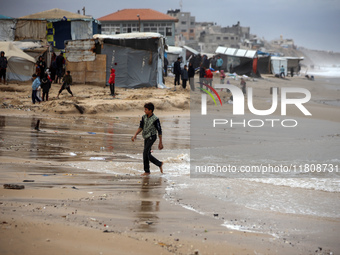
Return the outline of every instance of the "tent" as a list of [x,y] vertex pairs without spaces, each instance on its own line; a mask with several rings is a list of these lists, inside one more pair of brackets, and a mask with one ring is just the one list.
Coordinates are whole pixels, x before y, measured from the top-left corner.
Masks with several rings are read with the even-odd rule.
[[0,42],[0,51],[4,51],[8,61],[7,76],[7,80],[11,80],[26,81],[30,80],[32,75],[34,72],[35,62],[36,62],[34,58],[30,56],[14,45],[13,42]]
[[272,72],[274,75],[277,74],[279,75],[280,74],[280,70],[281,66],[283,66],[285,70],[285,76],[287,76],[287,70],[288,62],[287,58],[283,57],[278,57],[272,56],[271,59]]
[[168,46],[166,50],[164,51],[167,53],[168,65],[169,66],[173,67],[175,61],[176,62],[179,56],[180,57],[182,58],[182,69],[185,63],[186,65],[186,49],[185,49],[181,47],[172,46]]
[[13,41],[14,39],[14,33],[16,24],[16,20],[10,17],[4,16],[5,15],[0,15],[0,41]]
[[[214,53],[218,54],[222,58],[223,62],[222,69],[231,72],[235,72],[239,75],[256,76],[260,76],[257,67],[258,61],[257,50],[249,50],[233,48],[228,48],[219,46]],[[229,69],[232,64],[232,70]]]
[[108,82],[111,68],[115,68],[116,72],[116,76],[115,85],[118,87],[129,88],[152,87],[164,87],[163,81],[164,53],[164,37],[158,33],[125,33],[127,34],[105,35],[94,35],[93,38],[98,40],[102,46],[100,54],[106,54],[106,85]]
[[27,39],[40,40],[46,40],[54,45],[53,46],[59,49],[64,49],[64,42],[68,40],[91,39],[93,35],[93,30],[98,31],[98,21],[88,16],[77,14],[56,8],[49,10],[25,16],[19,18],[17,22],[15,34],[16,40],[23,40]]

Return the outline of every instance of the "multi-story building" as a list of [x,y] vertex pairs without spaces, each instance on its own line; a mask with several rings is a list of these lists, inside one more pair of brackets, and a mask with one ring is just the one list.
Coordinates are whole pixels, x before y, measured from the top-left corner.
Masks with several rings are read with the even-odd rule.
[[222,27],[213,22],[195,22],[196,19],[193,15],[192,17],[190,12],[183,12],[179,9],[174,10],[168,10],[167,14],[173,17],[178,19],[178,21],[175,25],[175,46],[189,46],[201,52],[210,53],[214,53],[218,46],[238,48],[247,44],[243,43],[250,38],[250,27],[241,27],[240,22],[230,27]]
[[179,8],[175,10],[169,10],[168,9],[167,14],[177,19],[178,19],[178,21],[175,25],[175,33],[176,37],[175,44],[177,46],[191,45],[195,40],[195,17],[191,16],[191,12],[181,12]]
[[98,19],[101,22],[102,34],[117,34],[121,33],[142,32],[153,32],[162,34],[166,39],[166,44],[171,45],[175,45],[175,24],[178,20],[172,16],[150,9],[125,9],[109,14]]

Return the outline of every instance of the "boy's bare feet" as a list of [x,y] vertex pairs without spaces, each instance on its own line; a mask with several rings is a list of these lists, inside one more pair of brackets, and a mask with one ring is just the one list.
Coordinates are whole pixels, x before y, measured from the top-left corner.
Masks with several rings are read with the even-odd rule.
[[143,176],[149,176],[150,174],[151,173],[146,173],[146,172],[140,175]]
[[162,168],[164,163],[162,161],[162,165],[158,168],[160,168],[160,171],[163,175],[163,168]]

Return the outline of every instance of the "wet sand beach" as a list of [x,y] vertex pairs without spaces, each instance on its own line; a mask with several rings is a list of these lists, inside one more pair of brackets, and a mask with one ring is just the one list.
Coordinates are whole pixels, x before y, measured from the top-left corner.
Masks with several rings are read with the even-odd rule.
[[[0,85],[0,139],[1,143],[0,158],[0,207],[1,213],[0,254],[255,254],[337,254],[340,250],[338,239],[340,232],[339,197],[339,186],[332,191],[298,187],[294,190],[286,184],[256,183],[245,180],[190,179],[190,130],[189,91],[151,88],[130,90],[118,89],[117,99],[110,99],[108,88],[85,85],[74,85],[72,89],[76,97],[71,98],[66,92],[58,100],[54,98],[60,86],[53,85],[49,101],[34,106],[30,101],[30,84]],[[307,107],[312,113],[313,124],[323,120],[340,124],[339,102],[340,84],[322,78],[310,81],[298,76],[284,80],[269,76],[261,79],[247,81],[247,85],[254,88],[254,100],[258,107],[268,108],[269,87],[306,87],[312,92],[312,99]],[[164,175],[161,175],[157,167],[151,166],[151,177],[141,178],[143,141],[140,135],[134,144],[130,140],[137,128],[143,112],[143,103],[153,101],[156,107],[155,113],[162,121],[164,150],[160,151],[154,146],[154,155],[164,161]],[[301,200],[294,200],[294,191],[307,201],[317,197],[327,215],[314,215],[302,212],[276,210],[263,207],[247,207],[251,201],[260,196],[265,200],[276,199],[286,209],[293,203],[300,204]],[[335,144],[339,144],[340,131],[330,134],[325,130],[320,130],[320,136],[328,138],[331,134]],[[25,185],[25,189],[20,190],[4,189],[3,184]],[[288,108],[289,114],[297,118],[306,118],[292,108]],[[167,86],[173,89],[172,78],[168,77]],[[229,95],[221,91],[222,100],[227,100]],[[40,119],[40,132],[34,129]],[[84,114],[80,113],[75,104],[82,107]],[[255,141],[249,135],[249,145]],[[302,205],[312,210],[314,205]],[[239,81],[231,80],[232,84],[239,85]],[[278,135],[277,142],[283,142]]]

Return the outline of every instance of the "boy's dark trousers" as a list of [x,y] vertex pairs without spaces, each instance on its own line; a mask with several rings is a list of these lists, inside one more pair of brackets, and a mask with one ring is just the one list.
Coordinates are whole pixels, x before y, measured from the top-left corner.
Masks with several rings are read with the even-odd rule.
[[162,162],[161,162],[157,159],[151,155],[151,148],[155,141],[156,141],[157,137],[156,135],[152,135],[152,136],[144,140],[144,144],[143,159],[144,169],[145,173],[150,173],[150,165],[149,161],[150,161],[154,164],[159,167],[162,165]]
[[183,89],[186,89],[186,86],[187,80],[185,79],[182,80],[182,85]]
[[111,96],[114,96],[115,94],[115,84],[113,83],[114,84],[110,84],[110,88]]

